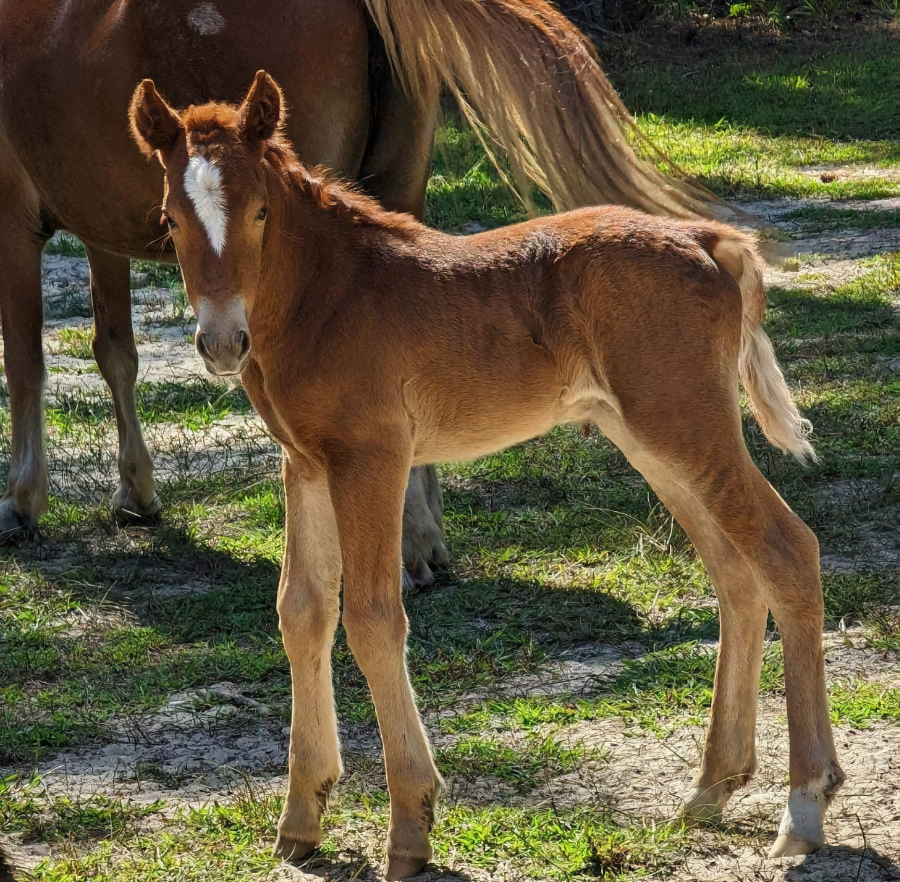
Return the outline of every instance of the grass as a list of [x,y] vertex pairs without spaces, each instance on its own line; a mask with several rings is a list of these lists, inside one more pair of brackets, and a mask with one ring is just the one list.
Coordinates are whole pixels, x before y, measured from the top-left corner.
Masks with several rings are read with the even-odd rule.
[[[0,829],[54,847],[32,872],[42,882],[278,879],[279,865],[269,854],[282,797],[269,786],[284,767],[252,758],[256,744],[279,744],[290,718],[290,679],[274,608],[283,539],[284,501],[272,445],[258,435],[244,390],[196,378],[139,383],[136,402],[157,460],[164,511],[157,524],[117,524],[102,496],[114,488],[114,416],[106,393],[64,385],[47,406],[53,498],[38,541],[0,550]],[[777,821],[736,822],[704,835],[672,822],[668,808],[625,809],[604,776],[615,772],[623,741],[643,745],[648,760],[687,732],[698,736],[710,708],[718,626],[715,595],[692,546],[644,481],[605,439],[563,426],[549,435],[472,463],[444,464],[445,527],[453,563],[434,589],[409,596],[409,669],[449,790],[433,833],[436,864],[469,877],[561,880],[679,878],[687,855],[706,849],[735,856],[765,846]],[[692,174],[725,195],[823,198],[816,206],[790,206],[780,220],[808,236],[897,228],[896,210],[841,202],[897,195],[898,121],[889,99],[900,64],[887,37],[871,31],[804,42],[795,31],[779,32],[777,53],[764,45],[770,30],[749,28],[738,42],[733,24],[700,30],[689,50],[672,49],[658,30],[605,38],[605,66],[642,126]],[[850,628],[848,652],[900,653],[896,574],[878,539],[896,535],[900,389],[888,363],[900,353],[897,326],[900,253],[857,259],[852,279],[835,283],[825,261],[771,290],[767,327],[800,405],[814,422],[821,463],[805,470],[771,449],[745,413],[745,438],[759,468],[817,534],[826,554],[842,563],[823,574],[827,628]],[[348,769],[326,816],[326,841],[307,867],[348,881],[376,872],[389,819],[369,691],[338,628],[333,675]],[[440,132],[428,194],[428,221],[456,232],[513,222],[523,216],[468,134],[448,124]],[[900,712],[895,680],[878,667],[862,676],[852,667],[829,677],[832,721],[857,733],[896,725]],[[241,738],[235,772],[203,806],[182,806],[185,789],[209,783],[209,773],[178,757],[171,741],[173,694],[198,757]],[[177,267],[136,263],[149,330],[185,321],[186,302]],[[61,748],[78,748],[99,757],[124,746],[135,751],[103,793],[52,771]],[[784,689],[780,638],[771,622],[761,686],[765,707],[780,707]],[[57,334],[60,353],[89,360],[91,329],[68,327]],[[556,675],[586,658],[610,660],[576,689]],[[832,164],[876,170],[868,176],[824,181],[808,168]],[[63,296],[59,315],[83,315],[84,291]],[[9,446],[8,395],[0,385],[0,444]],[[48,247],[79,257],[78,243],[57,238]],[[614,732],[589,745],[571,737],[580,731]],[[169,804],[131,798],[148,792],[170,794]],[[679,775],[692,756],[671,758]]]
[[57,354],[80,359],[93,359],[92,341],[93,337],[93,328],[80,325],[76,327],[67,327],[59,329],[55,350]]

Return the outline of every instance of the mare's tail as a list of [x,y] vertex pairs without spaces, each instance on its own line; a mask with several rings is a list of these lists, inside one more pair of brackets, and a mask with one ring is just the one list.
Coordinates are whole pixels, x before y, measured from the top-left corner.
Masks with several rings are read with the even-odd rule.
[[527,201],[532,180],[561,210],[596,203],[624,204],[655,214],[682,218],[739,217],[747,221],[752,217],[730,208],[706,190],[666,175],[634,153],[630,138],[648,147],[677,174],[681,171],[641,133],[601,69],[598,56],[583,34],[545,0],[364,0],[383,39],[396,76],[413,96],[424,102],[440,82],[447,83],[495,164],[498,144],[507,155],[522,198]]
[[783,451],[791,453],[801,462],[818,460],[808,437],[812,431],[812,424],[799,413],[776,360],[771,341],[761,327],[766,307],[766,294],[763,282],[765,265],[751,236],[730,228],[719,228],[720,238],[711,251],[712,255],[738,282],[742,297],[742,327],[739,362],[740,377],[751,403],[751,409],[768,440]]

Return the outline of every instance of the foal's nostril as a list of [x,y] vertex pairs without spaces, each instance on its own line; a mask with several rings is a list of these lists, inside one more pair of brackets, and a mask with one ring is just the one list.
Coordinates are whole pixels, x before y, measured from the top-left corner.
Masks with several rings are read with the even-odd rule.
[[199,332],[196,337],[196,347],[200,355],[205,359],[210,359],[211,357],[207,346],[205,334]]
[[248,333],[243,329],[238,332],[239,358],[242,358],[246,356],[250,347],[250,339]]

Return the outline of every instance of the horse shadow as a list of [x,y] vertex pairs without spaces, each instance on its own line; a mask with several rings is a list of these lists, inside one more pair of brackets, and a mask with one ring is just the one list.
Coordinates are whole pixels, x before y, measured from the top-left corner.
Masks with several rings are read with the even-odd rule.
[[873,882],[900,878],[900,865],[897,861],[897,854],[889,855],[881,852],[867,845],[861,848],[839,845],[828,846],[816,853],[804,857],[803,861],[787,869],[783,878],[785,882],[809,882],[813,880],[830,878],[853,880],[860,882]]

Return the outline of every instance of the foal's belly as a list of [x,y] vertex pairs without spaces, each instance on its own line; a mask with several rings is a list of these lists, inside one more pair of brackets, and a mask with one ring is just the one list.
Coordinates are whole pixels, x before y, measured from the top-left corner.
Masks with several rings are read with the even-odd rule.
[[551,360],[541,354],[526,366],[514,359],[504,365],[469,376],[448,361],[449,368],[439,385],[416,381],[408,384],[405,400],[417,391],[416,406],[408,408],[415,428],[415,464],[443,461],[470,460],[544,434],[560,423],[588,420],[594,408],[591,398],[565,381]]

